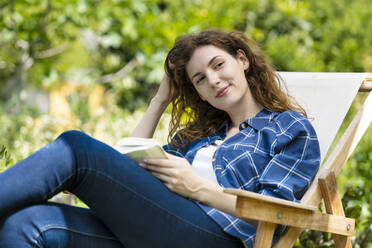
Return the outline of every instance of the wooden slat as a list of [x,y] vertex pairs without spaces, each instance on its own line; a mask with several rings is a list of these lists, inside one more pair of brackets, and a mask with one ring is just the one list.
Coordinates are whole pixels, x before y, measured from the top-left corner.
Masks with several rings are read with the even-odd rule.
[[365,81],[369,81],[372,82],[372,73],[371,73],[369,74],[368,74],[365,80]]
[[[372,120],[372,115],[369,113],[372,113],[372,93],[370,93],[363,105],[362,105],[347,129],[331,153],[327,160],[321,168],[321,170],[327,170],[334,171],[335,175],[337,176],[348,159],[363,135],[369,126]],[[313,183],[303,197],[302,202],[305,204],[316,206],[321,202],[322,196],[320,190],[318,186],[318,178],[320,173],[318,173]]]
[[[364,103],[360,108],[352,121],[325,163],[321,169],[333,170],[337,176],[346,162],[350,155],[370,124],[372,119],[372,115],[370,114],[372,111],[372,91],[368,96]],[[321,192],[318,186],[318,174],[314,181],[314,182],[304,196],[301,202],[310,205],[317,206],[320,202],[322,198]],[[300,228],[290,228],[286,234],[281,238],[275,246],[275,248],[285,248],[292,247],[303,230]],[[372,74],[369,74],[368,81],[372,79]]]
[[256,235],[254,243],[254,248],[270,248],[272,244],[273,235],[275,230],[276,224],[265,222],[259,222],[258,225],[256,233]]
[[355,223],[354,219],[320,213],[319,212],[283,206],[273,203],[261,201],[253,201],[250,199],[238,197],[236,207],[236,215],[241,218],[246,219],[255,220],[274,223],[321,231],[334,233],[349,236],[353,234]]
[[[323,197],[327,213],[339,216],[345,216],[340,196],[339,196],[336,178],[334,172],[330,171],[324,171],[324,174],[320,175],[319,179],[319,183],[320,187]],[[334,239],[336,248],[352,248],[351,241],[350,237],[345,236],[341,235],[333,234],[332,235]]]
[[262,201],[277,204],[283,206],[312,211],[316,211],[318,208],[314,206],[304,204],[286,200],[268,196],[244,190],[238,189],[229,188],[225,188],[224,191],[226,193],[232,194],[243,197],[250,200]]
[[368,74],[367,76],[360,87],[359,91],[362,92],[370,92],[372,89],[372,74]]
[[340,216],[345,216],[343,207],[341,203],[341,199],[339,195],[338,190],[336,178],[334,172],[328,170],[324,170],[319,176],[319,183],[326,209],[327,214],[328,213],[333,214]]
[[289,248],[293,247],[297,239],[300,235],[303,230],[302,228],[291,227],[286,233],[274,246],[274,248]]

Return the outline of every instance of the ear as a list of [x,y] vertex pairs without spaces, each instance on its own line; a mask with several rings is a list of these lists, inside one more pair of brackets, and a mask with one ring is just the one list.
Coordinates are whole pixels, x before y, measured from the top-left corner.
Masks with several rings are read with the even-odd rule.
[[250,64],[249,65],[249,61],[245,54],[245,53],[242,49],[238,49],[236,58],[242,63],[244,71],[248,69]]

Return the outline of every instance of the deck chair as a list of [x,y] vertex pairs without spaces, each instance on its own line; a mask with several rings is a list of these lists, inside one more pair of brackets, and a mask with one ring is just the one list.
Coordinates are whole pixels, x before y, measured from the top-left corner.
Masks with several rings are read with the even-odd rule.
[[[293,246],[303,229],[308,229],[331,233],[334,239],[336,247],[351,247],[350,237],[353,235],[355,223],[354,219],[346,218],[337,189],[336,177],[349,157],[371,122],[372,118],[372,94],[367,92],[368,96],[350,124],[326,160],[322,164],[313,182],[299,203],[266,196],[239,189],[225,189],[224,192],[237,195],[236,215],[243,219],[249,219],[258,221],[257,231],[254,246],[256,248],[272,247],[272,240],[275,228],[277,224],[288,226],[290,230],[275,244],[274,248],[287,248]],[[372,88],[372,74],[362,73],[311,73],[289,72],[278,72],[288,88],[288,93],[294,97],[306,110],[319,138],[322,160],[325,156],[352,102],[358,91],[370,92]],[[325,206],[326,213],[318,212],[318,206],[323,198]]]

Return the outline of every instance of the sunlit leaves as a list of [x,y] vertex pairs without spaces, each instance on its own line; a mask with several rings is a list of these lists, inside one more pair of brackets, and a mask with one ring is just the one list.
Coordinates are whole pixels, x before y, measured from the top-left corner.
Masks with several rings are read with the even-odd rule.
[[[273,65],[281,70],[338,72],[349,71],[372,71],[372,32],[368,31],[372,24],[372,6],[369,0],[317,0],[226,0],[222,1],[208,0],[7,0],[0,3],[0,100],[12,98],[12,108],[0,103],[6,114],[19,114],[10,117],[0,112],[1,139],[11,153],[15,150],[15,158],[19,159],[47,142],[57,133],[52,126],[66,126],[62,123],[43,117],[28,118],[29,113],[23,113],[20,108],[22,104],[16,97],[11,98],[12,92],[21,92],[23,88],[31,85],[51,91],[66,81],[82,85],[103,85],[110,94],[111,105],[118,103],[128,113],[115,112],[119,117],[104,117],[105,121],[114,123],[105,125],[102,121],[92,122],[86,106],[86,98],[75,95],[70,96],[70,103],[74,113],[79,116],[70,127],[84,128],[90,131],[97,125],[95,136],[105,133],[117,132],[124,124],[119,119],[130,119],[132,112],[148,103],[162,77],[164,57],[178,35],[193,32],[197,32],[207,28],[218,28],[228,30],[240,30],[259,43]],[[359,186],[367,196],[372,195],[372,143],[364,140],[358,145],[357,150],[346,166],[347,176],[339,175],[343,185]],[[349,200],[345,209],[353,216],[361,215],[358,228],[361,238],[360,243],[370,239],[367,234],[372,214],[366,210],[372,205],[370,197]],[[331,247],[330,236],[304,233],[315,240],[307,242],[306,247]],[[131,64],[135,65],[128,73],[115,77],[126,65]],[[371,130],[369,130],[365,140],[371,140]],[[43,137],[35,142],[34,137]],[[105,81],[101,78],[109,78],[113,80]]]
[[0,150],[0,168],[2,167],[6,167],[11,164],[13,160],[12,159],[5,146],[3,145],[1,145]]

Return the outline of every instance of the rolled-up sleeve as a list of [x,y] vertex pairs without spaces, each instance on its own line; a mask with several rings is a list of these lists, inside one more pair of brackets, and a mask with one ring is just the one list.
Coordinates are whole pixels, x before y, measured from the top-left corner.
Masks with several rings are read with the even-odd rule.
[[320,163],[320,152],[318,140],[314,129],[309,121],[300,115],[293,112],[288,112],[289,117],[284,115],[277,121],[278,131],[275,143],[275,153],[271,160],[264,169],[259,179],[259,193],[271,196],[285,199],[293,201],[299,201],[310,185],[314,178],[318,170]]
[[[163,150],[173,155],[181,157],[184,157],[186,152],[187,152],[187,148],[186,150],[185,147],[172,147],[172,145],[171,144],[167,144],[163,146]],[[180,138],[179,138],[182,132],[183,131],[178,131],[173,137],[176,141],[180,142]]]
[[166,151],[166,152],[176,156],[183,157],[184,157],[184,152],[182,152],[182,150],[178,148],[174,149],[169,145],[171,144],[167,144],[163,146],[163,150]]

